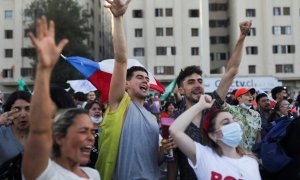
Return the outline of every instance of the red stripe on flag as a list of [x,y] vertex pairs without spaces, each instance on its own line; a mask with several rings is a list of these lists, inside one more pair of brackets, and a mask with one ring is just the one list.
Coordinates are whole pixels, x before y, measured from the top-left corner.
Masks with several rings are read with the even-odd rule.
[[106,102],[108,99],[109,90],[110,86],[110,82],[111,80],[112,74],[108,73],[98,70],[87,79],[97,88],[97,90],[101,92],[101,102]]

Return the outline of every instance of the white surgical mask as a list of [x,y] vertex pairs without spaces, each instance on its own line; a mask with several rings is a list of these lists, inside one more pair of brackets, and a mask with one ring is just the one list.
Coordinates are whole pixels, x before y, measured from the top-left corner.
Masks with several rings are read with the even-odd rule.
[[235,123],[231,123],[222,127],[221,129],[223,136],[224,137],[218,139],[223,142],[225,144],[231,147],[237,147],[242,139],[242,134],[243,134],[242,130],[240,126],[237,122],[233,122]]
[[91,117],[91,121],[95,124],[98,124],[102,122],[102,116],[100,117]]
[[244,104],[246,103],[242,103],[240,106],[245,109],[248,110],[253,106],[249,105],[251,106]]

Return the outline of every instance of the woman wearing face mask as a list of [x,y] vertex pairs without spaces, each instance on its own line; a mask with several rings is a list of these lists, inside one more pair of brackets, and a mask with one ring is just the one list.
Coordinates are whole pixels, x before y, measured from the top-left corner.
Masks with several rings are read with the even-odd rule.
[[105,110],[104,106],[98,102],[96,101],[91,101],[86,104],[85,109],[88,110],[89,114],[90,117],[94,125],[94,127],[98,133],[95,134],[95,142],[91,152],[90,158],[90,162],[86,165],[94,168],[95,164],[97,160],[99,150],[98,149],[98,144],[99,134],[98,134],[101,130],[99,129],[99,125],[100,125],[103,119],[103,117],[102,116]]
[[93,123],[94,123],[94,127],[98,129],[99,126],[103,119],[102,115],[105,110],[103,105],[96,101],[92,101],[88,103],[87,103],[85,107],[85,109],[89,111],[89,114]]
[[177,145],[188,158],[191,166],[193,168],[198,179],[248,179],[255,180],[260,179],[258,164],[254,157],[246,155],[242,148],[238,146],[242,138],[242,131],[240,125],[234,121],[231,114],[224,110],[211,109],[206,116],[203,123],[203,137],[204,145],[195,142],[188,136],[184,132],[186,128],[191,122],[195,116],[196,116],[204,110],[211,107],[214,101],[212,101],[210,96],[206,95],[202,95],[198,103],[197,103],[177,118],[175,122],[171,125],[170,130],[171,135]]

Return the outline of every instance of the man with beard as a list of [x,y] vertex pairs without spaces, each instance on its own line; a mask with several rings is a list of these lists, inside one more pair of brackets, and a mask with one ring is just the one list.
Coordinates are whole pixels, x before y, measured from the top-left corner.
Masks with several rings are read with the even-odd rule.
[[238,105],[236,106],[226,104],[225,109],[226,109],[232,114],[234,118],[240,125],[243,131],[242,142],[241,140],[240,146],[245,150],[250,152],[252,150],[252,146],[257,142],[260,141],[261,119],[261,118],[258,112],[252,109],[251,109],[253,105],[254,99],[255,89],[253,88],[247,89],[249,88],[241,88],[236,91],[234,98],[238,101]]
[[[176,81],[178,88],[179,93],[184,96],[183,103],[186,106],[173,114],[172,117],[176,118],[187,109],[188,109],[199,101],[200,96],[204,94],[204,85],[202,77],[202,72],[199,67],[195,66],[189,66],[182,70],[179,74]],[[217,90],[212,93],[212,98],[216,100],[213,106],[219,108],[223,105],[227,94],[230,87],[234,78],[238,72],[238,68],[241,61],[241,57],[243,46],[244,41],[251,26],[251,22],[246,21],[241,23],[240,24],[240,35],[233,52],[226,67],[226,71],[221,80]],[[192,180],[197,178],[193,170],[189,165],[186,157],[179,149],[175,154],[175,161],[171,163],[168,163],[168,179],[176,179],[177,173],[177,163],[180,173],[180,180]],[[202,125],[202,120],[207,112],[204,112],[204,115],[199,114],[195,117],[190,125],[186,129],[185,133],[191,137],[194,141],[202,143],[201,133]]]
[[272,124],[268,122],[269,117],[271,112],[270,101],[267,95],[268,94],[263,93],[256,95],[257,110],[261,117],[262,127],[261,134],[261,138],[263,138],[270,129],[271,128]]

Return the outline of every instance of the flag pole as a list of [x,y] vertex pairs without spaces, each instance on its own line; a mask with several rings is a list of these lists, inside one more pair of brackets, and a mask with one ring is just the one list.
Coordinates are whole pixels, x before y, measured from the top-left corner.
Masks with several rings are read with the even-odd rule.
[[62,54],[59,55],[65,60],[68,59]]

